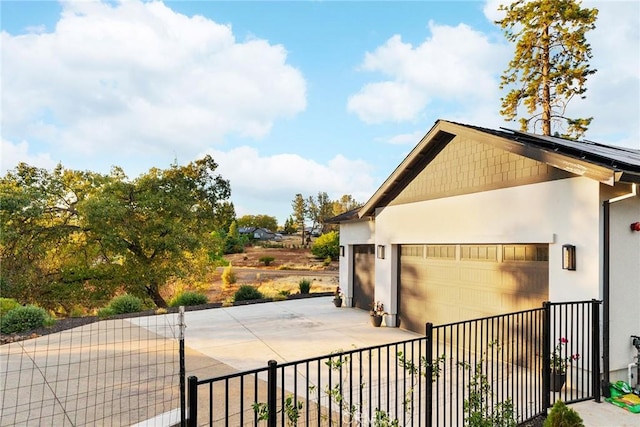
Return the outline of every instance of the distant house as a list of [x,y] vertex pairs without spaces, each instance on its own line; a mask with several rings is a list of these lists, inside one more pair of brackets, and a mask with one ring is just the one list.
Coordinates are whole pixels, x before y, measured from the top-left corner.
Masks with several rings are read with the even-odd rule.
[[254,239],[259,240],[276,240],[278,236],[279,236],[281,240],[282,236],[277,233],[272,232],[269,230],[265,228],[258,228],[254,230],[253,235]]
[[393,325],[424,333],[425,322],[440,324],[538,307],[547,300],[558,302],[597,299],[603,301],[604,347],[610,351],[610,370],[622,379],[635,355],[629,336],[640,334],[640,199],[637,189],[640,182],[640,150],[629,149],[506,130],[496,130],[439,120],[363,206],[333,219],[340,224],[340,286],[344,293],[347,306],[369,309],[373,300],[382,301]]
[[238,229],[238,233],[241,235],[253,235],[253,234],[257,228],[258,227],[239,227]]

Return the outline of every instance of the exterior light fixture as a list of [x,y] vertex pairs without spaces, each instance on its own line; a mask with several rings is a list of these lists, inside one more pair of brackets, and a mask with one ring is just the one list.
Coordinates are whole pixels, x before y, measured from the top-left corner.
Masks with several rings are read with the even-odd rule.
[[377,258],[381,259],[385,259],[385,246],[383,245],[378,245],[377,248]]
[[339,252],[341,257],[343,257],[345,253],[345,249],[343,245],[340,245],[339,248]]
[[632,231],[640,231],[640,222],[635,222],[630,225],[631,232]]
[[574,271],[576,270],[576,248],[574,245],[566,244],[562,246],[562,269]]

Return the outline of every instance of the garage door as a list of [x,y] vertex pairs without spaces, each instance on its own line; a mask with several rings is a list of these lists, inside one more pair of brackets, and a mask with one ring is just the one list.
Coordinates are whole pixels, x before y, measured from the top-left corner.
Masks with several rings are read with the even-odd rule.
[[431,322],[436,325],[539,307],[548,299],[548,245],[526,244],[506,244],[502,245],[404,245],[400,246],[399,269],[399,318],[401,327],[424,334],[425,322]]
[[353,306],[359,308],[369,310],[375,296],[375,262],[374,245],[356,245],[353,249],[354,276],[353,281]]

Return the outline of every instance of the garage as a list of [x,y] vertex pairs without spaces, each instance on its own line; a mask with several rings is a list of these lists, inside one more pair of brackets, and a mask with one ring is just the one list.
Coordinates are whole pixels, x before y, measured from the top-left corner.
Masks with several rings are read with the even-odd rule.
[[548,299],[548,244],[426,244],[422,245],[400,245],[399,270],[398,312],[400,327],[422,333],[428,321],[436,325],[539,307]]
[[353,248],[353,263],[354,267],[353,288],[353,306],[362,309],[369,310],[375,297],[375,260],[374,245],[355,245]]

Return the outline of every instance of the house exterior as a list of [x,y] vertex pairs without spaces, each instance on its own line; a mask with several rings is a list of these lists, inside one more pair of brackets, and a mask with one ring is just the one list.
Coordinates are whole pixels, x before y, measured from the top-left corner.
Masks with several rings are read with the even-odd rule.
[[605,371],[620,379],[626,379],[627,367],[636,357],[630,336],[640,334],[640,231],[634,231],[634,224],[640,222],[640,151],[506,130],[494,130],[439,120],[365,204],[360,208],[335,218],[340,225],[340,286],[347,306],[368,309],[373,301],[381,301],[388,313],[386,325],[424,332],[425,322],[440,324],[539,307],[545,301],[561,302],[597,299],[603,301],[602,325],[603,347],[610,355]]

